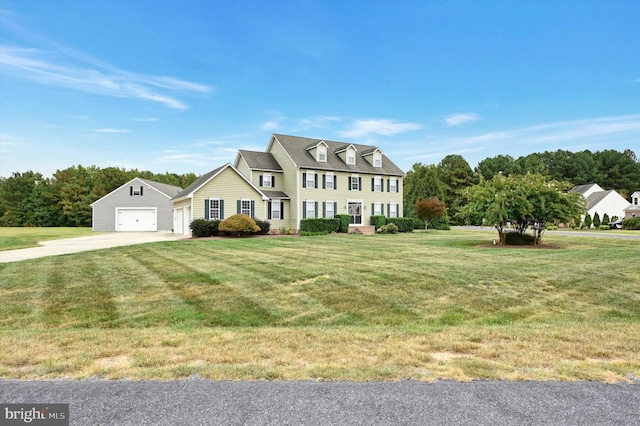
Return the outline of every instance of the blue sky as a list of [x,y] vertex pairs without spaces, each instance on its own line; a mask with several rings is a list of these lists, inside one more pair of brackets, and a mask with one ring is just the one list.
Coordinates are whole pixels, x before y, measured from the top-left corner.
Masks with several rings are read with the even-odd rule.
[[517,156],[548,150],[634,150],[640,157],[640,1],[615,1],[349,1],[111,0],[107,1],[3,0],[0,4],[0,177],[33,169],[50,177],[56,170],[79,164],[201,174],[235,159],[237,149],[264,150],[272,132],[375,145],[407,172],[415,162],[436,164],[449,154],[461,154],[473,168],[480,160],[500,154]]

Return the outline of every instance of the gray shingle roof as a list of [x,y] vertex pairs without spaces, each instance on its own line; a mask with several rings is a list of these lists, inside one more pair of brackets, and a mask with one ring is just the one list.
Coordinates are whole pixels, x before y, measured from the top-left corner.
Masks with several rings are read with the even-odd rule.
[[264,152],[260,152],[244,150],[239,150],[239,154],[244,158],[247,164],[250,169],[259,170],[282,171],[282,169],[280,165],[271,153]]
[[286,193],[282,191],[272,190],[261,190],[261,192],[271,199],[275,198],[280,199],[290,199],[290,198]]
[[569,192],[571,193],[575,193],[584,194],[590,189],[597,184],[584,184],[586,185],[581,185],[573,187]]
[[147,179],[137,178],[142,181],[146,184],[154,188],[160,192],[170,197],[174,197],[177,194],[182,191],[182,188],[180,187],[167,184],[153,181]]
[[[383,153],[382,167],[373,167],[361,154],[370,152],[377,147],[369,145],[354,144],[344,142],[330,141],[326,139],[317,139],[277,134],[273,134],[274,138],[278,141],[287,152],[297,166],[302,168],[352,172],[357,173],[364,173],[381,175],[404,176],[404,172],[398,167],[387,157]],[[306,149],[311,145],[316,144],[322,140],[327,144],[327,163],[317,162],[314,156]],[[335,153],[344,149],[352,144],[357,149],[356,165],[348,165]]]
[[208,181],[212,177],[221,171],[221,170],[226,167],[230,165],[225,163],[225,165],[217,168],[203,175],[185,189],[181,191],[171,199],[174,200],[184,197],[188,195]]
[[596,205],[606,197],[613,192],[616,192],[613,190],[608,190],[606,191],[601,191],[595,192],[588,196],[587,199],[587,209],[589,210],[596,206]]

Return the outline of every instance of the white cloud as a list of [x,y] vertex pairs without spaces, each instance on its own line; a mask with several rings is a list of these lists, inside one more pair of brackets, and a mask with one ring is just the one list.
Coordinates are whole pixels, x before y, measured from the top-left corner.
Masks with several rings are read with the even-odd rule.
[[460,114],[455,114],[444,118],[447,126],[457,126],[466,122],[472,121],[476,121],[480,120],[480,116],[476,113],[458,113]]
[[32,80],[43,84],[110,96],[146,100],[162,104],[173,109],[187,109],[186,104],[173,96],[163,92],[196,92],[200,93],[213,91],[212,87],[184,81],[170,77],[145,75],[128,72],[62,46],[56,45],[57,51],[44,51],[37,49],[28,49],[16,47],[0,46],[0,61],[2,72],[12,72],[18,77]]
[[262,124],[261,128],[264,130],[271,131],[276,129],[280,127],[280,122],[276,120],[271,120]]
[[149,118],[133,118],[132,121],[141,122],[155,122],[159,119],[156,117],[151,117]]
[[391,120],[383,119],[374,119],[370,120],[356,120],[350,129],[337,132],[340,136],[357,138],[372,134],[375,134],[388,136],[420,129],[422,126],[416,123],[402,123]]
[[121,129],[107,128],[104,128],[100,129],[96,129],[92,130],[95,132],[102,133],[127,133],[131,130],[125,129]]

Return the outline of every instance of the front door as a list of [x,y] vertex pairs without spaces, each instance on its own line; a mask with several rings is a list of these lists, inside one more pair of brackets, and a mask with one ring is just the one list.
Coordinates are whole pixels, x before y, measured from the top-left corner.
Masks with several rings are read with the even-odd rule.
[[348,204],[348,213],[350,216],[350,225],[362,225],[362,218],[363,202],[354,202],[350,201]]

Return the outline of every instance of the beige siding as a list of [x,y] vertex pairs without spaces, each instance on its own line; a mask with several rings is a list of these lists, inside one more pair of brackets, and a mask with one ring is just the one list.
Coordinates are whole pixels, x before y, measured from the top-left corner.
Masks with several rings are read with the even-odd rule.
[[239,156],[239,160],[236,169],[248,179],[251,180],[252,178],[252,173],[245,160],[243,156]]
[[262,199],[261,195],[253,188],[240,176],[230,167],[225,169],[196,192],[193,197],[193,218],[205,218],[204,207],[204,199],[217,198],[224,200],[224,217],[226,218],[237,213],[237,200],[242,199],[249,199],[255,201],[255,217],[262,219],[266,218],[265,213],[265,203]]
[[276,182],[276,189],[284,191],[290,198],[290,203],[285,204],[285,224],[281,226],[289,226],[294,229],[298,229],[298,208],[297,177],[296,168],[292,161],[278,142],[275,140],[271,147],[270,152],[279,163],[283,170],[281,177],[280,182]]

